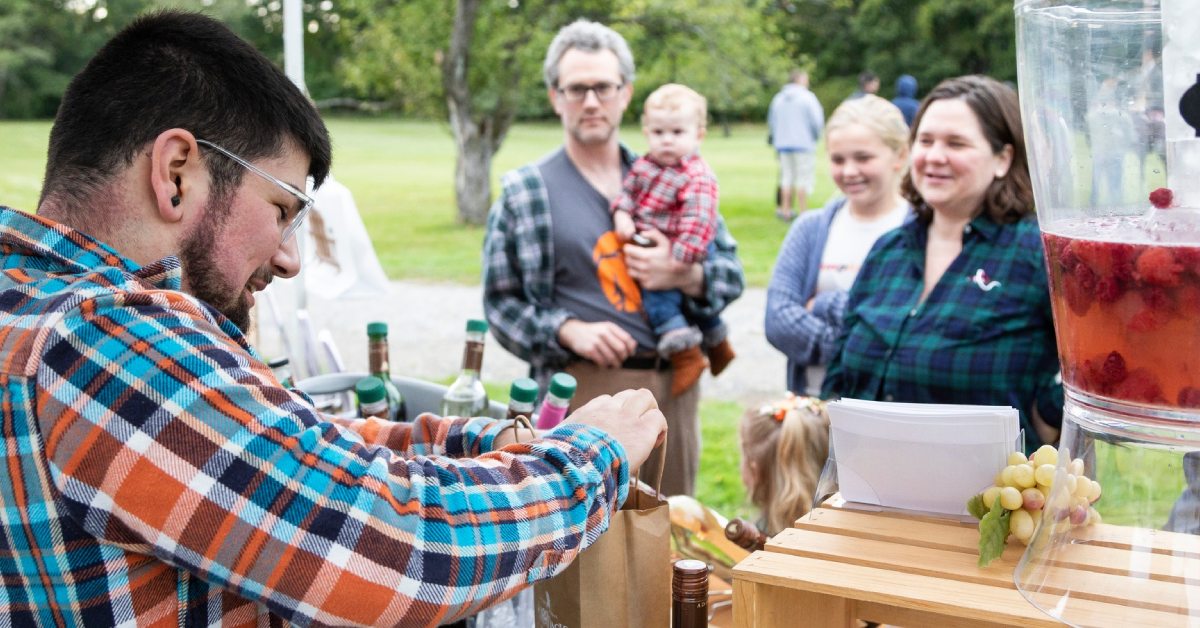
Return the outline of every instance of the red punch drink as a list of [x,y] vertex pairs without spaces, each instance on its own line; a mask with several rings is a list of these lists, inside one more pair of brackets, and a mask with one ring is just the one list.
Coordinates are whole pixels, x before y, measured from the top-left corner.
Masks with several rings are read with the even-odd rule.
[[1200,408],[1200,247],[1161,241],[1170,235],[1144,229],[1141,218],[1114,218],[1055,224],[1043,235],[1064,384],[1086,395],[1138,405],[1147,404],[1179,409]]

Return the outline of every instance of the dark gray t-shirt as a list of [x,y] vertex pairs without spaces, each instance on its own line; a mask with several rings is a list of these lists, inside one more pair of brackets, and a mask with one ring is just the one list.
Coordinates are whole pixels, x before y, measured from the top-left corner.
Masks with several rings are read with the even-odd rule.
[[[639,352],[652,351],[656,344],[652,331],[642,311],[640,289],[628,275],[618,239],[612,229],[609,201],[586,180],[570,160],[563,148],[537,163],[546,188],[551,210],[555,267],[554,284],[554,302],[584,322],[612,321],[628,331],[639,345]],[[626,172],[631,164],[625,163],[622,170]]]

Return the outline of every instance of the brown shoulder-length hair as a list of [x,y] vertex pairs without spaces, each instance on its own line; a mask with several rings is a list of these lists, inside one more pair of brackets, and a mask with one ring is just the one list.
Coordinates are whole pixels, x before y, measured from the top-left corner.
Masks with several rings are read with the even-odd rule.
[[[995,154],[1001,152],[1006,144],[1013,147],[1011,166],[1005,176],[994,180],[986,192],[980,211],[999,224],[1015,223],[1035,210],[1017,94],[1012,88],[992,78],[981,75],[970,75],[945,80],[936,86],[922,102],[912,124],[909,138],[910,148],[915,142],[921,121],[931,103],[943,99],[960,99],[968,105],[978,119],[983,133]],[[921,223],[929,224],[932,219],[932,210],[915,187],[910,169],[901,182],[901,195],[910,202]]]

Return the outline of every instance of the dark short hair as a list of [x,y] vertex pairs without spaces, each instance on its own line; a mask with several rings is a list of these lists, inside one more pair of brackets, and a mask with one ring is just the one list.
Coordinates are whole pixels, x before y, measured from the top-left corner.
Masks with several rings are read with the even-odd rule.
[[[971,75],[943,80],[923,100],[911,126],[910,145],[915,142],[921,121],[931,103],[944,99],[959,99],[966,103],[978,120],[984,136],[994,153],[999,153],[1007,145],[1011,145],[1013,152],[1011,165],[1005,176],[994,180],[986,192],[981,210],[999,224],[1015,223],[1034,211],[1034,199],[1029,175],[1025,144],[1017,94],[1012,88],[992,78],[981,75]],[[919,220],[927,224],[932,220],[932,211],[914,186],[910,169],[901,182],[901,193],[912,205]]]
[[871,71],[867,70],[860,73],[857,78],[857,82],[860,88],[864,88],[872,82],[878,80],[878,76]]
[[[286,140],[291,139],[310,159],[309,174],[318,186],[330,172],[331,152],[328,131],[313,105],[279,68],[220,22],[195,12],[163,11],[140,17],[111,39],[72,80],[64,94],[50,136],[42,200],[52,196],[82,204],[124,168],[164,130],[180,127],[251,160],[281,155]],[[243,170],[229,159],[205,159],[213,180],[214,195],[231,193],[240,183]]]

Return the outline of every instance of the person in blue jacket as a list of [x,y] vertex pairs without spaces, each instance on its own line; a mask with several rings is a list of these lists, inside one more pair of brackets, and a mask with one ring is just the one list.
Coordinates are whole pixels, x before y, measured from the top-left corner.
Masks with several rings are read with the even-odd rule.
[[916,78],[908,74],[904,74],[897,79],[896,88],[896,96],[892,99],[892,103],[902,112],[905,124],[911,127],[912,123],[921,102],[916,97],[918,86]]

